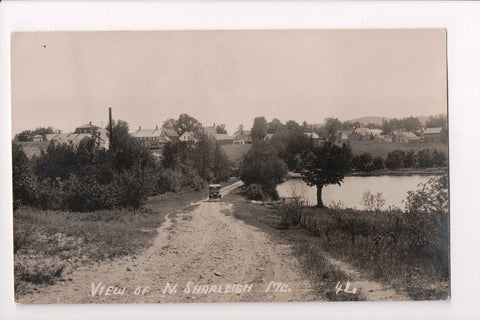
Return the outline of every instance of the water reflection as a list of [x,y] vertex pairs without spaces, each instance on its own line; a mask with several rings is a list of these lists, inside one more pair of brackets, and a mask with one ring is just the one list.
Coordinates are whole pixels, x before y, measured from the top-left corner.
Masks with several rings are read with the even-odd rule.
[[[360,202],[364,192],[369,191],[374,194],[381,192],[386,201],[384,207],[393,206],[404,209],[405,205],[404,202],[406,199],[408,191],[413,191],[417,189],[418,184],[426,182],[434,176],[416,175],[410,176],[372,176],[364,177],[356,176],[346,177],[341,186],[335,185],[330,185],[323,188],[322,193],[323,203],[328,206],[332,201],[336,202],[341,201],[345,207],[362,209]],[[280,197],[291,197],[294,195],[299,197],[306,201],[309,205],[317,205],[316,194],[316,187],[308,187],[302,179],[291,179],[277,186],[277,190]]]

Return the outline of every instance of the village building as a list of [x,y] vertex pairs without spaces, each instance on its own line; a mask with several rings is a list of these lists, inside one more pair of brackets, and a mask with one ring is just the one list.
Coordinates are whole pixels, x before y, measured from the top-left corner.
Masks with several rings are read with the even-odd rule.
[[217,134],[217,130],[215,124],[212,126],[208,126],[202,127],[204,132],[207,136],[210,136],[214,134]]
[[440,127],[437,127],[433,128],[426,128],[424,131],[424,141],[427,142],[445,142],[447,139],[447,134],[445,129]]
[[177,132],[173,129],[162,129],[162,135],[166,142],[177,142],[179,138],[179,136]]
[[44,141],[44,136],[42,135],[36,135],[32,137],[32,141],[36,142],[40,142]]
[[89,123],[78,127],[75,129],[74,133],[81,134],[91,134],[96,133],[99,131],[100,127],[97,126],[92,124],[90,121]]
[[318,134],[317,134],[313,132],[305,132],[304,135],[313,141],[314,146],[318,147],[322,143],[321,139]]
[[[60,137],[60,140],[66,140],[72,144],[77,147],[83,139],[87,137],[95,139],[98,147],[105,149],[109,149],[109,144],[108,131],[105,129],[92,124],[90,121],[89,123],[75,128],[74,133],[70,133],[67,137]],[[60,134],[51,139],[54,141],[58,140]]]
[[21,146],[28,158],[35,156],[40,156],[42,152],[45,152],[50,143],[59,144],[63,144],[77,148],[83,140],[87,138],[91,139],[94,138],[98,148],[109,149],[109,139],[107,134],[107,130],[94,125],[90,123],[76,128],[74,132],[61,133],[58,131],[55,133],[33,136],[32,141],[24,142],[15,141]]
[[398,143],[414,143],[421,142],[422,138],[414,134],[413,132],[401,130],[397,130],[393,132],[392,137],[392,141]]
[[251,131],[249,130],[243,130],[243,132],[238,132],[234,134],[233,139],[233,144],[239,144],[237,145],[246,144],[252,144],[252,140],[250,136]]
[[233,144],[233,137],[227,134],[213,134],[209,136],[211,140],[221,145]]
[[178,140],[178,134],[175,130],[171,129],[159,129],[157,125],[155,129],[142,129],[141,127],[132,134],[133,137],[139,141],[140,141],[143,146],[150,149],[159,148],[169,142],[174,142]]
[[339,144],[349,141],[349,137],[353,132],[353,130],[338,130],[336,136],[336,143],[341,143]]
[[55,137],[60,133],[58,132],[59,133],[45,134],[45,141],[51,141],[55,139]]
[[80,145],[81,141],[85,139],[86,138],[92,138],[92,134],[90,133],[85,133],[75,134],[75,133],[70,135],[68,140],[70,144],[74,146],[76,149]]
[[368,141],[377,139],[381,139],[381,138],[383,131],[380,129],[372,129],[364,127],[359,127],[354,130],[349,136],[349,140],[358,141]]
[[160,145],[162,138],[162,131],[158,129],[157,125],[155,129],[142,129],[140,126],[132,135],[136,140],[140,141],[143,146],[147,148],[157,147]]
[[179,141],[181,142],[190,143],[194,143],[198,142],[198,139],[197,139],[192,131],[186,131],[179,137]]

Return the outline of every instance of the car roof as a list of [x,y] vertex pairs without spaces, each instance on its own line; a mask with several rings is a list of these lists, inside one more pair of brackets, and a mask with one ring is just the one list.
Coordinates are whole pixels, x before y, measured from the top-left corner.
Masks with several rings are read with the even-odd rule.
[[220,187],[220,184],[212,184],[208,186],[211,188],[216,187]]

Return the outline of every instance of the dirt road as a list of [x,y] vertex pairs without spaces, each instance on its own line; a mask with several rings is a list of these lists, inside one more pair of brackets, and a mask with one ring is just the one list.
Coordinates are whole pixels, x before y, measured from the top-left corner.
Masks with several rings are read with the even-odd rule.
[[[194,204],[194,209],[180,211],[167,216],[166,220],[158,230],[158,234],[152,246],[134,256],[130,256],[94,265],[82,266],[64,277],[72,280],[61,281],[54,285],[38,289],[36,293],[21,297],[18,302],[23,303],[159,303],[182,302],[291,301],[318,301],[322,299],[313,293],[311,284],[301,273],[299,263],[292,254],[289,246],[272,242],[264,232],[230,216],[231,204],[224,202],[210,202],[203,200]],[[222,189],[223,195],[242,184],[238,182]]]

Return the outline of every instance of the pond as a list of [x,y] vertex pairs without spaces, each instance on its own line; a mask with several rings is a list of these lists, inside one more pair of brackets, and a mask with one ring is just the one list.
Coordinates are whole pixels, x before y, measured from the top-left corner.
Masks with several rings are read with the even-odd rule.
[[[417,190],[418,184],[427,182],[433,175],[390,176],[384,176],[353,176],[345,177],[344,181],[341,186],[335,185],[329,185],[323,188],[322,193],[323,204],[327,206],[334,202],[341,201],[345,207],[350,208],[364,209],[360,202],[361,202],[364,192],[369,191],[374,194],[381,192],[385,201],[384,209],[393,206],[404,209],[408,191],[412,191]],[[280,197],[288,197],[297,196],[304,200],[309,205],[317,205],[316,194],[316,187],[310,187],[301,179],[296,178],[288,180],[277,186],[277,190]]]

